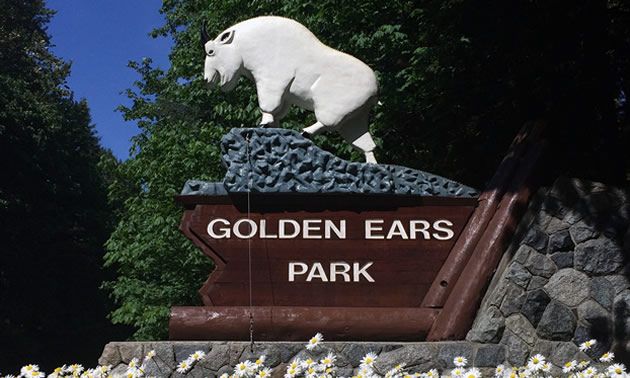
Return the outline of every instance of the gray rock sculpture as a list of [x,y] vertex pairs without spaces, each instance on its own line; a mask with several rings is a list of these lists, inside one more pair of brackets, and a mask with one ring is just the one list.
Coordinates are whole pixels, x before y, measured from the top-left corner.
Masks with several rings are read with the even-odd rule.
[[474,189],[448,179],[425,172],[395,165],[380,165],[349,162],[321,149],[295,131],[284,129],[243,128],[232,130],[222,138],[222,161],[227,170],[223,183],[209,183],[197,181],[187,181],[181,195],[203,194],[212,195],[232,193],[280,193],[345,193],[469,197],[477,196],[478,192]]

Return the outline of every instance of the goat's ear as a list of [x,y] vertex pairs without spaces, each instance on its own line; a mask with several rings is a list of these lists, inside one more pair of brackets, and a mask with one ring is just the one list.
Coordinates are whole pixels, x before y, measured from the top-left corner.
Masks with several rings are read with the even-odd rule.
[[219,36],[219,43],[222,44],[229,44],[233,41],[235,33],[235,30],[228,30],[230,31],[226,31]]

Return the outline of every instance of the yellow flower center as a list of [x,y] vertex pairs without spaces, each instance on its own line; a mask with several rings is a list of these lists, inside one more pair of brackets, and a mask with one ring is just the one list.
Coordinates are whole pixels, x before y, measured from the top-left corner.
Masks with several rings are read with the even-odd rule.
[[312,359],[309,359],[305,362],[310,365],[311,364],[313,363]]
[[325,359],[324,362],[324,364],[329,364],[330,362],[330,360],[329,359]]
[[314,371],[313,367],[312,369],[311,367],[308,371],[309,374],[312,374]]
[[619,368],[618,368],[614,371],[618,374],[621,374],[622,372],[623,371]]
[[261,377],[263,377],[267,374],[266,373],[265,371],[261,371],[260,374]]
[[332,372],[332,368],[328,368],[324,371],[327,373],[328,373]]
[[539,360],[536,358],[534,358],[532,362],[535,364],[539,363]]
[[565,365],[565,367],[571,367],[572,365],[572,363],[571,362],[567,362]]
[[367,358],[366,361],[367,364],[369,364],[373,361],[372,360],[371,358]]
[[294,374],[295,373],[295,369],[291,369],[289,372],[290,374]]
[[180,366],[183,368],[186,368],[187,367],[187,363],[183,362]]
[[255,363],[259,365],[263,362],[259,359],[257,359]]

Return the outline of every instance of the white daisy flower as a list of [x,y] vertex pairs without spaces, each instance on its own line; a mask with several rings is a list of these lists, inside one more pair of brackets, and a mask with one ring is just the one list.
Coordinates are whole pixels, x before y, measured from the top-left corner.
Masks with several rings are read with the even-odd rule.
[[138,363],[138,358],[134,358],[129,362],[128,367],[131,368],[136,368]]
[[334,353],[332,352],[330,352],[319,362],[326,367],[332,367],[334,364],[336,360],[336,357]]
[[581,372],[583,374],[585,378],[589,378],[597,375],[597,369],[593,367],[589,367]]
[[465,367],[467,363],[467,359],[465,357],[461,356],[458,356],[454,358],[453,363],[454,363],[456,367]]
[[590,365],[590,361],[587,361],[583,360],[578,363],[577,367],[582,370],[586,368]]
[[46,377],[45,373],[38,370],[31,370],[24,376],[28,377],[37,378],[42,378]]
[[202,359],[206,356],[205,352],[198,350],[189,356],[189,359],[196,361],[198,361]]
[[188,359],[186,359],[178,364],[177,367],[176,371],[181,374],[184,374],[188,372],[192,367],[192,361],[191,361]]
[[516,378],[518,377],[518,373],[515,371],[506,370],[504,376],[506,378]]
[[501,364],[497,366],[495,370],[495,377],[498,377],[503,376],[506,370],[504,365],[502,364]]
[[624,364],[617,363],[612,365],[608,367],[607,372],[611,377],[621,377],[625,375],[626,368]]
[[579,347],[580,351],[585,351],[589,349],[597,343],[598,342],[594,339],[592,339],[590,340],[585,342],[581,344],[580,345]]
[[373,352],[369,352],[362,358],[361,363],[362,366],[366,366],[371,367],[374,361],[377,357],[377,354]]
[[476,368],[472,368],[465,372],[464,377],[467,378],[481,378],[481,372]]
[[552,366],[551,364],[546,362],[547,363],[544,363],[541,369],[543,372],[547,372],[546,373],[551,371]]
[[439,373],[438,373],[437,369],[430,369],[426,374],[427,377],[430,378],[437,378],[439,377]]
[[322,334],[318,332],[314,337],[310,339],[310,340],[306,346],[306,349],[311,350],[319,346],[319,345],[323,340],[323,336]]
[[238,364],[237,364],[234,370],[235,375],[239,377],[243,377],[244,376],[252,370],[253,366],[252,362],[248,360],[245,361]]
[[22,375],[27,375],[31,373],[33,371],[38,371],[39,369],[38,365],[30,364],[22,367],[20,371]]
[[155,350],[150,350],[152,351],[149,351],[145,357],[145,360],[147,360],[151,359],[156,356],[156,354]]
[[64,367],[56,367],[53,372],[47,377],[51,378],[55,378],[59,377],[59,375],[63,373],[63,371]]
[[563,368],[563,372],[566,373],[568,373],[574,371],[577,367],[577,361],[575,360],[565,363]]
[[269,378],[271,373],[271,369],[265,367],[261,370],[260,370],[256,376],[256,378]]
[[451,375],[453,377],[462,377],[464,373],[464,371],[461,367],[457,367],[453,369],[452,368],[450,376]]
[[261,355],[255,362],[255,365],[259,368],[263,366],[266,359],[266,357],[265,355]]
[[614,358],[614,353],[612,352],[607,352],[602,355],[599,360],[602,362],[611,362]]
[[360,375],[364,377],[371,377],[374,373],[372,369],[368,366],[362,366],[361,368],[360,366],[359,375]]
[[527,367],[529,370],[536,371],[541,370],[545,363],[546,363],[545,358],[542,354],[537,354],[530,358],[528,362]]

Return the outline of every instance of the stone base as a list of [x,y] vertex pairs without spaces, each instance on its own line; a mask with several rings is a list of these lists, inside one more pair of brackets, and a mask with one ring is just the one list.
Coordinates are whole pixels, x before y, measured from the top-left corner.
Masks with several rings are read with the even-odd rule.
[[495,366],[505,362],[506,350],[502,345],[465,342],[324,342],[321,347],[309,352],[305,349],[306,342],[265,342],[255,343],[252,352],[250,342],[204,342],[183,341],[179,342],[112,342],[106,345],[98,363],[102,365],[112,365],[115,374],[125,374],[127,365],[135,357],[141,361],[150,350],[156,350],[156,357],[146,364],[145,376],[170,377],[181,376],[175,372],[178,363],[186,359],[198,349],[208,354],[185,375],[192,377],[217,377],[224,373],[232,374],[234,365],[242,361],[249,360],[254,361],[261,355],[266,355],[265,366],[273,369],[272,378],[283,377],[287,364],[295,358],[321,360],[330,350],[337,355],[337,377],[350,377],[356,374],[362,358],[370,351],[379,354],[374,366],[383,374],[388,370],[399,364],[405,363],[409,372],[425,372],[433,368],[441,372],[449,372],[454,367],[453,360],[455,356],[463,356],[467,358],[469,365],[477,367],[487,376],[494,376]]

